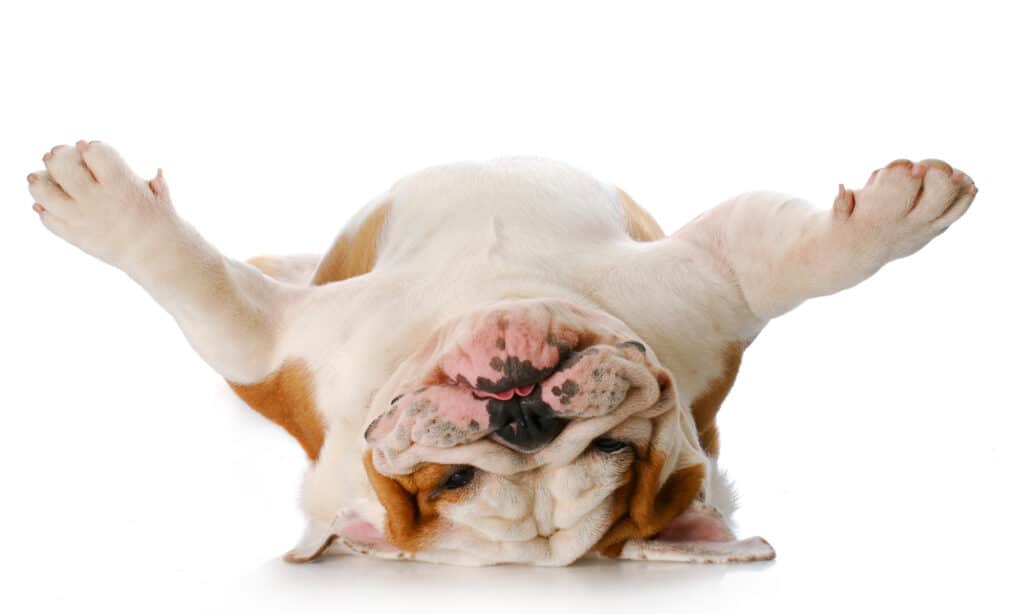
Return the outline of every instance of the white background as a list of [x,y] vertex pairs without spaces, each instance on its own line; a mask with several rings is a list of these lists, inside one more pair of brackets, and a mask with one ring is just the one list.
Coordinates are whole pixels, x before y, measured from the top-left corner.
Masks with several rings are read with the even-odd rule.
[[[1021,16],[976,3],[704,4],[698,9],[630,3],[361,3],[351,7],[304,5],[66,2],[54,0],[0,8],[0,242],[3,267],[0,459],[0,609],[7,611],[354,611],[405,607],[479,612],[600,611],[1021,611],[1022,500],[1021,299],[1022,63]],[[37,222],[23,178],[51,145],[83,138],[110,141],[146,176],[163,166],[179,211],[228,255],[324,250],[350,212],[402,175],[432,163],[505,154],[538,154],[566,160],[626,189],[670,230],[732,194],[755,188],[784,190],[829,205],[839,182],[859,187],[872,169],[896,158],[942,157],[971,174],[981,191],[968,216],[921,252],[843,295],[813,301],[770,326],[747,353],[739,381],[722,414],[723,458],[742,494],[741,533],[767,536],[780,554],[774,563],[717,567],[648,563],[587,564],[565,569],[500,568],[470,569],[340,558],[301,567],[279,562],[302,528],[295,498],[305,463],[298,445],[241,404],[192,352],[168,316],[124,276],[51,237]]]

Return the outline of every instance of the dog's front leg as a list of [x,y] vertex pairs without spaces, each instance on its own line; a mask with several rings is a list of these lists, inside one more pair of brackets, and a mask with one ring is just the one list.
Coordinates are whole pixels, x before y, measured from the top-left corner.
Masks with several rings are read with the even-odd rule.
[[873,173],[863,190],[848,191],[841,186],[832,209],[820,210],[800,200],[776,193],[759,192],[742,195],[706,213],[682,229],[677,236],[705,245],[730,271],[747,306],[758,322],[764,323],[810,298],[829,294],[851,287],[872,275],[887,262],[913,254],[962,216],[978,191],[969,177],[940,161],[925,161],[916,164],[900,159]]
[[29,189],[36,201],[34,208],[47,229],[86,252],[126,272],[146,290],[175,318],[193,347],[222,376],[236,382],[258,381],[279,364],[278,343],[289,309],[305,294],[303,289],[278,283],[250,266],[224,257],[175,213],[162,174],[149,182],[134,174],[113,148],[100,142],[80,142],[75,146],[57,146],[43,157],[46,169],[28,175]]

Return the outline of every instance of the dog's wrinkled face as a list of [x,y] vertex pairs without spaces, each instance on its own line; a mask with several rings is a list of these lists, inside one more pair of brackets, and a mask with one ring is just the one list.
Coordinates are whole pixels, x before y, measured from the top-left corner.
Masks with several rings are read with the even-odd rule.
[[[366,430],[366,470],[386,514],[385,534],[390,546],[434,560],[480,564],[506,562],[565,565],[592,550],[615,556],[628,540],[653,537],[699,506],[706,465],[687,415],[679,410],[672,379],[649,350],[623,323],[605,314],[558,301],[521,300],[504,303],[460,318],[439,330],[422,350],[402,364],[377,397],[373,420]],[[726,539],[728,531],[711,513],[700,530]]]
[[[627,539],[649,536],[663,528],[695,499],[702,485],[703,465],[694,465],[671,477],[675,492],[656,503],[658,489],[655,483],[665,466],[665,455],[649,452],[652,427],[650,420],[631,419],[595,440],[566,465],[545,465],[513,474],[488,471],[474,465],[422,464],[411,474],[387,478],[368,465],[376,491],[387,511],[387,535],[391,543],[403,550],[417,552],[428,551],[432,559],[463,562],[490,563],[510,562],[544,564],[568,564],[594,548],[614,555]],[[639,518],[630,514],[633,499],[644,508]]]

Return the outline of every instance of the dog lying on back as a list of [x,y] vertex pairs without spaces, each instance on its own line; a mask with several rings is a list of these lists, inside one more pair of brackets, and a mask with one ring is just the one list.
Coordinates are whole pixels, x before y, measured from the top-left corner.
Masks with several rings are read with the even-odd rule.
[[769,321],[806,300],[854,286],[891,260],[913,254],[964,214],[977,192],[971,178],[940,161],[896,161],[873,173],[862,190],[840,190],[831,209],[821,210],[783,194],[760,192],[741,195],[703,214],[671,236],[622,191],[554,161],[520,158],[434,167],[403,179],[356,214],[324,256],[261,257],[242,263],[226,258],[176,215],[162,174],[147,182],[133,173],[113,148],[103,143],[79,141],[75,146],[57,146],[43,157],[46,169],[27,176],[36,211],[46,229],[133,277],[175,318],[193,347],[250,406],[291,433],[311,459],[301,498],[308,530],[286,559],[307,562],[327,551],[470,565],[513,563],[563,566],[585,556],[701,562],[755,561],[775,557],[763,538],[736,539],[730,527],[732,495],[716,464],[720,442],[714,418],[737,373],[743,351]]

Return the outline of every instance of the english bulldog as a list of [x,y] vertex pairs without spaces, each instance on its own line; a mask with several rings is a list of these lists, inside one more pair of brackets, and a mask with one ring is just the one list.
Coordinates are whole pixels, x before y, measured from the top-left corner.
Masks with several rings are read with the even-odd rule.
[[890,261],[916,252],[963,215],[978,191],[969,176],[938,160],[897,160],[874,172],[859,191],[841,187],[832,207],[823,210],[781,193],[754,191],[728,200],[669,235],[624,191],[553,160],[515,158],[432,167],[401,180],[356,213],[323,256],[258,257],[243,263],[223,256],[175,213],[163,173],[144,181],[104,142],[56,146],[42,157],[46,168],[27,175],[35,211],[47,230],[128,274],[173,316],[196,351],[248,405],[293,435],[310,460],[300,502],[309,526],[287,561],[310,561],[328,552],[468,565],[511,563],[563,566],[585,557],[718,563],[772,559],[775,551],[761,538],[737,539],[731,526],[733,493],[716,463],[720,445],[715,416],[737,374],[742,353],[768,322],[809,299],[853,287]]

